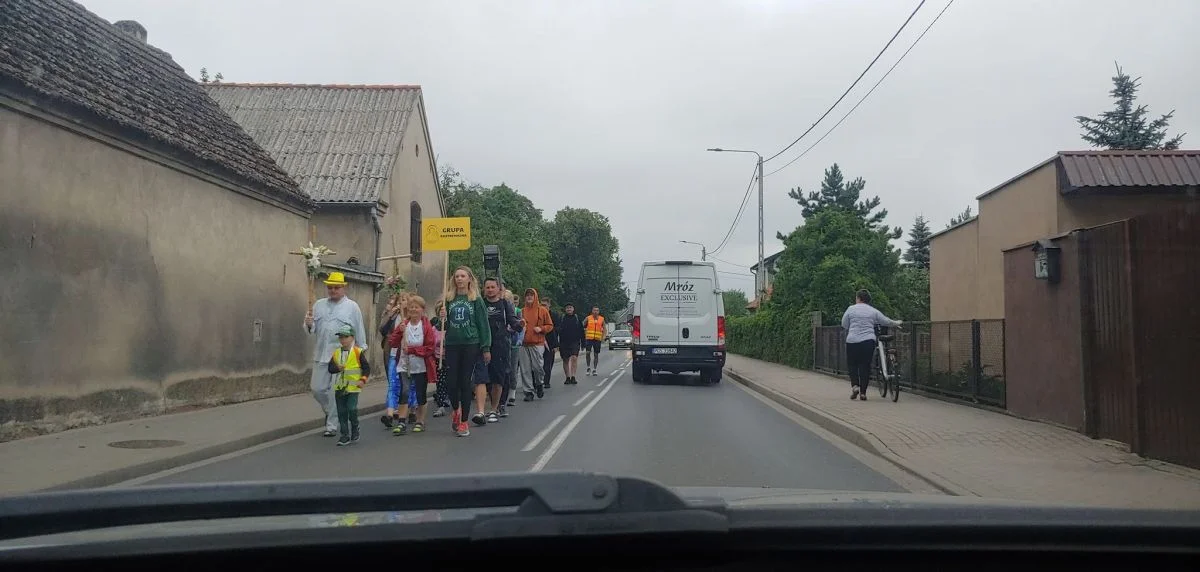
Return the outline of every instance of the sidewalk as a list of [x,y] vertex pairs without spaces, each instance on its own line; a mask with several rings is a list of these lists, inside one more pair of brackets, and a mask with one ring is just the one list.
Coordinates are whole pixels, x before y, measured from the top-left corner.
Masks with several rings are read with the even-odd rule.
[[725,369],[736,381],[759,392],[848,441],[886,459],[951,494],[1043,502],[1143,508],[1200,508],[1200,471],[1142,458],[1122,450],[1120,445],[1095,440],[1067,429],[903,392],[898,402],[880,399],[873,385],[866,402],[851,401],[849,382],[839,378],[730,354]]
[[[0,496],[50,489],[101,487],[236,451],[304,431],[318,431],[324,424],[318,405],[308,392],[302,394],[253,401],[174,414],[142,418],[0,443]],[[378,423],[372,414],[384,410],[386,383],[372,383],[365,388],[360,398],[360,416],[362,424]],[[109,444],[124,441],[152,441],[135,445],[152,445],[154,440],[173,441],[154,448],[118,448]]]

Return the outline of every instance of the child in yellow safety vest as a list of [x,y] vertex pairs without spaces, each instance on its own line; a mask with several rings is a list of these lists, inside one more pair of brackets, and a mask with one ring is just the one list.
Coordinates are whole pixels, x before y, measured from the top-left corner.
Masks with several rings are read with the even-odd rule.
[[336,332],[340,346],[334,350],[328,365],[328,371],[335,376],[333,382],[340,434],[337,445],[342,446],[357,442],[360,437],[360,430],[358,412],[358,397],[370,374],[371,369],[361,348],[355,345],[354,329],[346,324]]

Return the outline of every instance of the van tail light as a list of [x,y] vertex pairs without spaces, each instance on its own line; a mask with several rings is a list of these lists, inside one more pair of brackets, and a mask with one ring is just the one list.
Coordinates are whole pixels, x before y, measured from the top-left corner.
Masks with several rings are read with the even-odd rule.
[[726,342],[726,318],[723,316],[717,316],[717,338],[719,348],[724,349]]
[[635,343],[640,341],[640,316],[634,316],[632,319],[632,338]]

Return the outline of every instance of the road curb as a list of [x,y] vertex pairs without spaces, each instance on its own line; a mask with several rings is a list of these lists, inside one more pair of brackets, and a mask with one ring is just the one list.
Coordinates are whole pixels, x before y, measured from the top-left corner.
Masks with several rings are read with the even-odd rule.
[[727,367],[723,370],[732,379],[744,386],[762,395],[793,412],[818,425],[824,429],[866,451],[885,460],[943,492],[955,496],[977,496],[970,491],[936,475],[918,469],[909,462],[891,451],[883,442],[869,432],[809,405],[765,386]]
[[[307,421],[280,427],[264,432],[246,436],[238,439],[182,454],[117,469],[60,484],[37,491],[42,492],[105,487],[148,475],[209,459],[300,433],[319,429],[324,426],[324,420],[312,419]],[[383,402],[358,409],[360,417],[373,414],[387,409]]]

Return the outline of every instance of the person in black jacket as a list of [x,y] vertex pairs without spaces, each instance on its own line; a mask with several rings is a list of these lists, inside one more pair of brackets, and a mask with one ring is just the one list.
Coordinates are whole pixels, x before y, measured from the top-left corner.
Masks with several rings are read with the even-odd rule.
[[576,313],[573,304],[568,303],[564,309],[564,313],[559,319],[554,331],[558,334],[559,352],[563,361],[563,368],[566,379],[565,384],[573,385],[577,383],[575,376],[577,369],[577,360],[584,334],[582,322]]
[[493,358],[487,366],[489,381],[488,386],[490,406],[486,416],[488,422],[493,422],[499,418],[508,416],[506,400],[511,376],[514,365],[510,358],[512,354],[511,343],[511,333],[520,329],[521,324],[513,304],[502,296],[502,288],[497,278],[487,278],[484,282],[483,292],[492,334],[492,352]]
[[552,301],[549,297],[542,301],[543,308],[546,307],[550,315],[553,326],[553,328],[546,336],[547,347],[543,354],[543,382],[546,389],[550,389],[550,380],[555,360],[555,355],[556,351],[559,347],[559,333],[557,332],[560,320],[559,315],[555,313],[552,307]]

